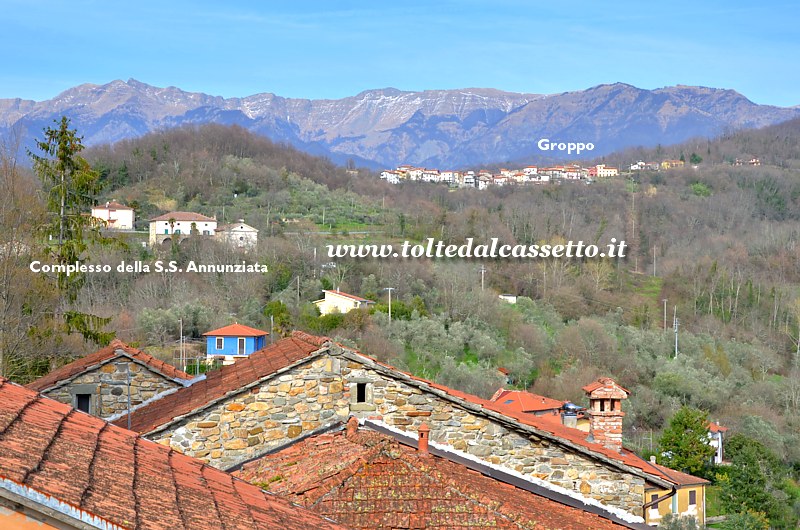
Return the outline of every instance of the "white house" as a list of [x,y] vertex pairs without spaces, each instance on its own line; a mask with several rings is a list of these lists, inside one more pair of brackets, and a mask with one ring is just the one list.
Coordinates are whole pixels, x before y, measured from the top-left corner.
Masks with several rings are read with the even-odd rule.
[[709,444],[715,449],[715,453],[713,457],[713,463],[718,465],[722,464],[724,455],[723,443],[724,433],[729,429],[714,422],[709,422],[708,428]]
[[182,238],[194,234],[213,237],[217,228],[217,222],[216,218],[208,217],[198,213],[177,211],[165,213],[150,220],[149,237],[150,246],[171,242],[174,237]]
[[368,307],[375,302],[363,298],[336,290],[323,290],[325,298],[313,302],[319,309],[321,314],[325,315],[333,313],[346,313],[353,309]]
[[103,205],[99,205],[92,208],[91,213],[92,217],[103,221],[108,229],[125,230],[131,230],[134,228],[135,214],[133,209],[120,203],[113,201],[109,201]]
[[385,180],[391,184],[399,184],[401,178],[405,178],[405,174],[399,171],[386,170],[380,173],[380,178]]
[[605,164],[601,164],[596,166],[597,177],[610,177],[617,176],[619,173],[618,168],[614,167],[606,166]]
[[246,224],[243,219],[239,219],[236,223],[222,225],[216,228],[215,232],[216,236],[219,240],[227,243],[234,248],[245,249],[253,249],[257,246],[258,230],[251,226]]

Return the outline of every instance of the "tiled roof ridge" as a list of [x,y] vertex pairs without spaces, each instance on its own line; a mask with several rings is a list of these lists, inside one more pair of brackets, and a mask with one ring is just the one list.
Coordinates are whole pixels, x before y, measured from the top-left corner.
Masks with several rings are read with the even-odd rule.
[[201,336],[244,336],[247,334],[255,336],[269,335],[269,332],[262,330],[236,322],[204,333]]
[[325,292],[329,292],[348,298],[358,301],[363,301],[370,302],[372,301],[352,294],[341,291],[338,289],[331,289],[329,290],[325,290]]
[[116,337],[107,345],[87,355],[77,358],[24,386],[37,392],[48,390],[61,385],[82,373],[106,363],[117,356],[117,351],[122,351],[129,359],[144,365],[149,369],[175,382],[183,382],[193,379],[191,375],[143,351],[131,346]]
[[686,484],[690,483],[695,484],[706,483],[710,483],[710,481],[704,478],[695,476],[678,470],[675,470],[666,466],[655,463],[649,462],[649,463],[665,475],[676,484]]
[[325,336],[320,336],[312,335],[308,333],[298,330],[292,330],[291,337],[316,346],[322,346],[326,343],[333,340]]
[[[455,464],[467,465],[463,462],[459,462],[456,457],[460,458],[466,462],[471,462],[487,468],[494,469],[530,484],[549,491],[581,502],[585,505],[597,507],[612,515],[621,519],[627,523],[638,523],[643,521],[642,517],[634,515],[618,508],[604,504],[600,501],[583,495],[576,491],[567,489],[539,478],[525,474],[500,464],[493,464],[471,454],[457,449],[451,446],[437,442],[429,441],[429,446],[438,452],[437,456]],[[378,432],[386,431],[390,436],[396,437],[400,443],[404,443],[401,438],[414,438],[415,433],[403,431],[380,420],[365,420],[366,427],[382,429]],[[496,476],[488,475],[496,480],[504,481]],[[476,469],[476,473],[484,474]],[[517,487],[512,484],[506,483],[510,486]],[[556,502],[564,503],[551,498]]]
[[[631,452],[632,458],[596,443],[588,442],[583,432],[556,424],[543,422],[534,416],[513,412],[493,402],[418,377],[377,360],[353,348],[337,344],[346,352],[369,361],[374,369],[391,374],[415,386],[425,385],[429,392],[465,404],[479,413],[513,425],[536,430],[538,435],[543,435],[575,450],[588,453],[593,457],[634,473],[644,473],[654,478],[656,483],[666,478],[663,473],[647,471],[652,467],[647,466],[645,461]],[[633,472],[632,468],[639,470]]]
[[[267,378],[291,368],[297,364],[305,362],[329,342],[327,338],[314,336],[298,332],[269,345],[234,363],[205,374],[205,378],[196,378],[191,384],[163,397],[166,401],[158,400],[133,411],[131,427],[136,431],[150,433],[159,432],[174,423],[205,409],[234,394],[242,392]],[[213,389],[202,403],[183,400],[184,396],[201,396],[203,389]],[[122,425],[126,420],[121,416],[112,422],[117,425]],[[180,412],[164,407],[166,403],[178,408]],[[192,408],[187,408],[187,403],[192,403]],[[190,387],[194,392],[188,394]]]
[[180,211],[170,211],[150,219],[150,221],[168,221],[171,219],[175,219],[175,221],[216,221],[216,218],[207,216],[196,212]]
[[[296,513],[291,503],[270,495],[240,479],[126,429],[118,427],[0,377],[0,417],[6,424],[0,437],[0,488],[20,497],[25,505],[37,511],[44,509],[98,528],[142,528],[146,527],[199,528],[263,529],[280,527],[286,530],[315,527],[334,528],[330,521],[298,507]],[[212,522],[207,515],[193,513],[180,509],[193,506],[200,497],[226,503]],[[169,484],[174,486],[174,496],[168,494]],[[29,413],[30,417],[22,418],[23,424],[18,423],[19,417]]]

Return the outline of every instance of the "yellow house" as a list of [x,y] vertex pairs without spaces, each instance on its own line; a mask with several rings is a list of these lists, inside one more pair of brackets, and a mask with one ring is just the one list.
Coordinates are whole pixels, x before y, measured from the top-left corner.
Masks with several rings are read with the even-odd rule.
[[646,523],[651,526],[657,526],[663,517],[670,513],[685,516],[694,516],[701,528],[705,523],[705,489],[709,481],[656,464],[651,460],[651,465],[675,485],[673,490],[660,489],[652,487],[646,489],[645,494],[646,502],[644,506],[644,515]]
[[325,298],[313,302],[319,309],[321,314],[325,315],[333,313],[346,313],[353,309],[364,308],[375,302],[363,298],[336,290],[323,290]]
[[663,169],[680,168],[685,166],[685,162],[681,160],[664,160],[661,164],[661,168]]

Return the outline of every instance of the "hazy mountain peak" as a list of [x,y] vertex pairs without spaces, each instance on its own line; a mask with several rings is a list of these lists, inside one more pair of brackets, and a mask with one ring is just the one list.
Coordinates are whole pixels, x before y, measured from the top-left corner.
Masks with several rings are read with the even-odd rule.
[[630,146],[677,143],[691,137],[716,135],[723,130],[763,126],[800,116],[800,107],[784,108],[756,105],[734,90],[679,85],[646,91],[626,83],[601,84],[586,90],[547,95],[507,92],[491,88],[406,91],[391,87],[369,90],[338,100],[315,100],[286,98],[267,92],[239,98],[224,98],[170,87],[160,88],[131,78],[102,84],[82,84],[67,90],[50,100],[36,102],[13,99],[0,100],[0,135],[16,125],[29,131],[28,146],[37,132],[63,114],[68,115],[89,144],[120,140],[167,127],[212,122],[240,125],[279,141],[342,161],[350,157],[374,161],[376,166],[391,167],[402,163],[446,167],[463,167],[545,155],[535,145],[542,138],[595,143],[592,157]]

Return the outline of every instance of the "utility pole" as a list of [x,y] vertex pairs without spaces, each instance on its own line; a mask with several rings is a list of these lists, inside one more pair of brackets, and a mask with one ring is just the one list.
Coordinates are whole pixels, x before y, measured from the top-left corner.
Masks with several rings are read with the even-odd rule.
[[299,308],[300,302],[300,275],[298,275],[297,280],[297,305]]
[[482,293],[484,291],[485,283],[485,273],[487,270],[482,264],[481,266],[480,272],[481,274],[481,289]]
[[179,349],[179,354],[180,362],[182,366],[182,370],[185,372],[187,368],[184,357],[183,340],[183,322],[182,317],[179,321],[180,326]]
[[667,303],[668,299],[662,299],[664,309],[663,314],[664,314],[663,319],[663,326],[665,332],[667,328]]
[[653,253],[653,275],[655,278],[656,274],[656,247],[654,244]]
[[677,304],[674,308],[674,315],[673,319],[675,338],[674,357],[677,358],[678,354],[678,337],[679,321],[677,317]]
[[383,289],[383,290],[388,291],[389,295],[389,302],[388,309],[389,321],[391,325],[392,319],[392,291],[396,288],[392,287],[388,287]]

